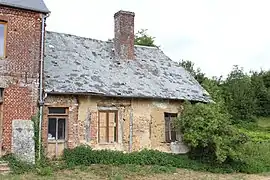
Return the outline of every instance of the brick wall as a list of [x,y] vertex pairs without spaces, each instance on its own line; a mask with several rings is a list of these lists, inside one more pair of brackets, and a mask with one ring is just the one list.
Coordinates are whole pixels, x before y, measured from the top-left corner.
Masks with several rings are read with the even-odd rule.
[[130,59],[134,60],[135,59],[134,52],[134,20],[135,14],[132,12],[122,11],[118,11],[120,12],[115,13],[114,17],[115,21],[114,31],[115,33],[114,42],[115,52],[118,57],[122,59]]
[[17,119],[30,120],[32,115],[34,115],[37,111],[38,88],[39,66],[41,43],[41,13],[33,12],[0,6],[0,21],[7,22],[6,56],[6,57],[0,60],[0,85],[4,86],[3,117],[2,121],[3,123],[3,149],[10,151],[11,147],[11,136],[12,130],[11,128],[12,120]]
[[[42,133],[42,140],[44,147],[49,155],[50,156],[54,156],[55,153],[53,148],[55,147],[54,143],[49,143],[47,139],[48,139],[48,116],[49,108],[52,107],[63,107],[68,109],[68,115],[66,125],[66,138],[67,144],[66,142],[65,147],[69,148],[73,148],[79,145],[79,135],[80,137],[78,118],[78,102],[76,97],[74,96],[63,96],[65,95],[61,96],[48,95],[48,96],[45,101],[44,112],[43,116]],[[62,152],[64,147],[58,147],[58,152]]]

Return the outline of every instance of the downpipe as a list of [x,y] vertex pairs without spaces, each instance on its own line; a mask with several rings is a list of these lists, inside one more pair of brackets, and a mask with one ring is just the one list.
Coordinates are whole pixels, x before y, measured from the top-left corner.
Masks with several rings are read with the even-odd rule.
[[38,156],[38,160],[42,159],[41,158],[41,150],[42,136],[42,129],[43,111],[44,101],[46,97],[46,95],[43,99],[43,71],[44,53],[44,45],[45,27],[45,23],[46,19],[49,15],[48,14],[46,15],[42,14],[42,22],[41,39],[41,49],[40,66],[40,72],[39,78],[40,76],[39,83],[39,136],[38,143],[39,141]]

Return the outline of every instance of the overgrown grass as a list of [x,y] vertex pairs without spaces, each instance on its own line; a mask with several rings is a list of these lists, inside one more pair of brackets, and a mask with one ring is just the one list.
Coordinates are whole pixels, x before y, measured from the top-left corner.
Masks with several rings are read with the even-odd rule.
[[246,134],[249,138],[249,141],[245,144],[243,146],[239,146],[238,150],[241,154],[240,158],[242,162],[242,165],[238,167],[241,172],[251,173],[266,172],[270,172],[270,118],[264,117],[260,117],[262,118],[258,118],[253,122],[246,122],[240,123],[236,125],[242,133]]
[[256,130],[255,131],[249,130],[243,128],[239,128],[239,131],[245,134],[249,137],[249,140],[256,143],[265,142],[270,142],[270,133],[264,131]]
[[[3,159],[9,162],[14,174],[32,173],[41,176],[52,176],[55,172],[69,169],[70,170],[74,170],[78,169],[82,171],[89,171],[94,164],[98,164],[102,167],[120,167],[126,171],[141,174],[146,173],[168,173],[175,172],[177,168],[181,168],[199,171],[204,171],[216,173],[230,173],[234,172],[253,173],[270,172],[270,143],[265,142],[261,143],[249,142],[237,150],[242,153],[240,157],[241,162],[229,162],[222,164],[215,164],[207,163],[201,160],[190,159],[187,155],[175,155],[152,150],[144,150],[140,152],[126,153],[117,151],[101,150],[93,150],[87,146],[80,146],[74,149],[65,150],[63,159],[65,161],[56,161],[48,163],[44,166],[27,164],[17,160],[14,156],[7,156]],[[114,173],[113,175],[119,175]]]
[[33,172],[35,170],[35,166],[33,164],[29,164],[18,159],[13,155],[7,155],[1,158],[4,159],[2,160],[9,162],[9,165],[12,170],[13,173],[18,174],[22,174],[26,172]]
[[224,173],[239,172],[240,169],[234,168],[238,166],[238,162],[234,162],[235,167],[230,164],[218,164],[208,163],[198,160],[189,159],[188,155],[178,155],[161,152],[153,150],[143,150],[139,152],[125,153],[119,151],[101,150],[93,150],[87,146],[80,146],[73,149],[66,149],[64,152],[64,160],[68,167],[73,167],[82,165],[87,166],[94,164],[104,164],[121,165],[125,164],[144,165],[153,165],[180,168],[190,169],[200,171],[205,171],[217,173]]
[[239,151],[242,153],[241,158],[243,162],[243,164],[239,167],[241,172],[252,173],[270,172],[270,143],[268,142],[259,143],[253,142],[249,142],[244,145],[245,146],[239,147]]
[[[242,161],[233,161],[220,164],[207,163],[199,160],[194,160],[190,159],[187,155],[175,155],[152,150],[144,150],[140,152],[135,152],[128,154],[123,153],[118,151],[100,150],[93,150],[89,147],[85,146],[81,146],[71,150],[65,150],[64,155],[64,159],[68,167],[82,166],[89,166],[93,164],[121,165],[130,164],[135,164],[132,166],[141,165],[150,165],[160,167],[183,168],[188,169],[199,171],[206,171],[216,173],[229,173],[234,172],[251,173],[255,173],[270,172],[270,143],[266,142],[262,143],[257,143],[251,141],[240,147],[239,147],[238,151],[241,152],[239,158]],[[162,172],[162,168],[160,169]]]

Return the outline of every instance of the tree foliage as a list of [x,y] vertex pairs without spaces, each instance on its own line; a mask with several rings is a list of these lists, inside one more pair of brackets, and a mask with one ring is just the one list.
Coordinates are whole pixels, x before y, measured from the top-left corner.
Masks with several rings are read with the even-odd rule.
[[194,64],[194,63],[188,60],[181,60],[179,64],[181,66],[187,70],[197,81],[201,84],[206,78],[204,73],[202,73],[200,68],[195,69]]
[[[189,61],[182,60],[179,64],[187,70],[203,87],[207,89],[205,86],[206,83],[214,83],[220,88],[219,99],[223,99],[225,105],[224,106],[232,118],[234,123],[245,121],[251,121],[257,116],[261,116],[265,117],[270,116],[270,71],[251,71],[250,73],[246,73],[243,68],[235,65],[231,71],[225,79],[222,79],[222,76],[213,78],[209,78],[198,68],[196,69],[193,62]],[[215,96],[215,91],[212,91],[211,96]]]
[[181,127],[181,132],[183,132],[183,138],[186,143],[190,146],[191,150],[191,155],[194,157],[206,158],[211,161],[216,162],[222,163],[228,160],[232,159],[234,160],[238,158],[238,155],[236,150],[238,146],[246,141],[245,136],[241,136],[237,129],[231,125],[230,120],[230,115],[224,112],[220,104],[206,104],[198,103],[192,106],[190,103],[186,103],[184,107],[184,111],[179,120],[179,127]]
[[209,104],[198,103],[192,106],[191,103],[186,102],[184,106],[184,110],[181,116],[176,123],[183,134],[183,138],[185,142],[189,145],[191,149],[191,153],[193,157],[199,156],[201,158],[208,158],[209,160],[221,163],[229,159],[237,159],[238,155],[236,150],[238,145],[244,143],[246,140],[245,136],[242,136],[238,131],[238,130],[231,125],[231,115],[227,111],[223,97],[222,99],[223,90],[219,83],[214,79],[206,79],[203,83],[204,88],[212,95],[212,99],[216,102]]
[[158,47],[155,44],[155,37],[153,37],[147,34],[148,29],[147,31],[147,29],[142,29],[138,31],[135,35],[135,44],[138,45],[147,46]]
[[226,80],[223,86],[224,88],[224,93],[225,91],[224,97],[226,104],[230,114],[232,115],[235,120],[252,120],[253,117],[255,112],[255,94],[253,90],[252,84],[250,76],[245,73],[244,73],[243,69],[238,67],[239,66],[234,66],[233,70],[231,71]]
[[255,110],[255,115],[258,116],[262,116],[267,117],[265,116],[270,116],[270,88],[268,83],[270,82],[270,73],[261,71],[262,72],[252,72],[251,79],[252,84],[255,97],[256,101],[254,102]]

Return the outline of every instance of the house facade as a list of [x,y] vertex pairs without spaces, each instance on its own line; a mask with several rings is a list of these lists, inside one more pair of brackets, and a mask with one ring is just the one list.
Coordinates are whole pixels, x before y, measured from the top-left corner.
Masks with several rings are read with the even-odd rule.
[[11,136],[12,130],[11,125],[13,120],[28,120],[40,110],[40,117],[42,121],[42,141],[48,156],[58,156],[62,153],[64,148],[73,148],[82,144],[87,144],[96,149],[106,149],[119,150],[127,152],[136,151],[148,148],[167,152],[184,153],[188,150],[181,140],[181,133],[176,131],[173,126],[173,119],[180,115],[182,110],[182,101],[187,100],[197,102],[209,102],[210,98],[208,94],[190,74],[164,54],[161,50],[155,47],[134,46],[134,20],[135,16],[134,12],[120,11],[114,14],[114,28],[115,36],[112,41],[103,41],[67,34],[45,31],[45,21],[49,12],[42,0],[29,0],[22,3],[0,0],[0,49],[2,57],[0,61],[0,84],[1,92],[0,115],[2,142],[2,150],[9,152],[11,148]]

